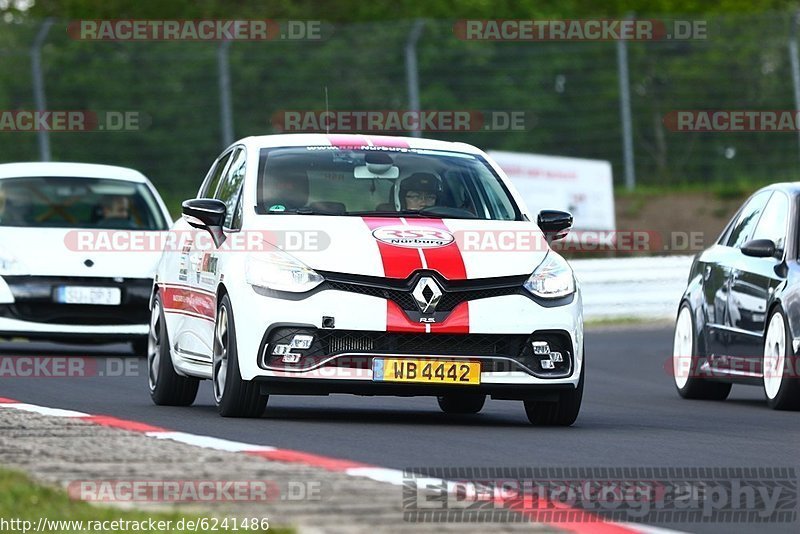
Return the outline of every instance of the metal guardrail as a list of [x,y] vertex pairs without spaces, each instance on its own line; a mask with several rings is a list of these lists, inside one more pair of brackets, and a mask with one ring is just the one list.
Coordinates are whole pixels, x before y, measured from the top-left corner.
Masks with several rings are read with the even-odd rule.
[[598,259],[586,260],[574,260],[570,262],[581,286],[585,319],[639,318],[644,319],[670,318],[676,316],[679,300],[685,288],[693,256],[665,256],[659,257]]

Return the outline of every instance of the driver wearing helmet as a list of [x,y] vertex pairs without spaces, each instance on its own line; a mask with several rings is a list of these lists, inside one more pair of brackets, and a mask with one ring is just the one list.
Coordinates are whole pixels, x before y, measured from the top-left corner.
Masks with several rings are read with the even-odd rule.
[[442,186],[438,177],[431,173],[419,172],[413,174],[402,180],[398,189],[398,195],[395,201],[398,210],[410,210],[417,211],[434,206],[437,202],[442,191]]

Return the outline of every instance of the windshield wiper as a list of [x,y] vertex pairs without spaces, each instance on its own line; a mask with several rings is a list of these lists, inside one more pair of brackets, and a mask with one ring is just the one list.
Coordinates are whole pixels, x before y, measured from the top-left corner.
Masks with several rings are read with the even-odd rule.
[[320,210],[316,210],[312,208],[308,207],[302,207],[300,208],[296,208],[281,210],[267,210],[265,214],[271,215],[275,214],[279,215],[283,214],[312,215],[320,215],[329,216],[344,215],[344,212],[337,212]]
[[346,215],[351,216],[388,216],[404,217],[408,216],[415,217],[427,216],[419,210],[368,210],[366,211],[350,211],[346,212]]
[[477,219],[475,215],[468,211],[454,208],[444,208],[435,206],[430,208],[424,208],[420,210],[401,210],[397,211],[393,210],[355,211],[346,212],[347,216],[385,216],[447,219]]

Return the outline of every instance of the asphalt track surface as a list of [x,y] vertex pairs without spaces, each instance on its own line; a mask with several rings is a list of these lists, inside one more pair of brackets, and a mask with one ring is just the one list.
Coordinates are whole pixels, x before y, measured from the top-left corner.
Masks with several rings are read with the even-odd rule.
[[[521,402],[489,400],[480,415],[449,416],[440,412],[434,398],[365,397],[334,395],[328,397],[272,396],[262,420],[225,419],[217,416],[209,381],[203,383],[195,405],[189,408],[157,407],[152,404],[147,393],[145,361],[129,357],[128,346],[77,347],[40,343],[0,343],[0,355],[39,356],[71,355],[96,357],[100,369],[113,369],[115,375],[67,378],[0,378],[0,396],[30,403],[135,420],[174,430],[303,451],[397,469],[418,467],[794,467],[800,473],[800,413],[769,410],[760,387],[735,385],[727,401],[689,401],[678,398],[668,370],[672,341],[672,329],[661,326],[588,331],[586,337],[587,378],[583,406],[577,422],[571,428],[537,428],[528,424]],[[697,532],[799,532],[799,523],[700,523],[663,526]],[[117,373],[122,358],[127,358],[128,373]]]

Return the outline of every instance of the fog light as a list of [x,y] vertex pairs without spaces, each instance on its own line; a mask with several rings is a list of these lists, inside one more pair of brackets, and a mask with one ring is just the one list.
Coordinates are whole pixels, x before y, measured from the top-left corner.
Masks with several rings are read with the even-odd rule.
[[303,350],[311,347],[313,340],[313,335],[294,335],[289,345],[289,349],[299,349]]
[[533,350],[535,355],[550,355],[550,350],[548,342],[537,341],[533,341],[532,344]]
[[561,353],[559,352],[550,352],[549,355],[551,361],[554,362],[563,362],[563,357]]
[[549,359],[545,359],[540,361],[542,369],[554,369],[555,366],[553,361]]
[[288,353],[291,349],[290,345],[284,344],[276,344],[273,348],[271,355],[283,355]]
[[299,362],[302,355],[300,354],[292,353],[288,353],[283,356],[282,361],[284,363],[295,363]]

